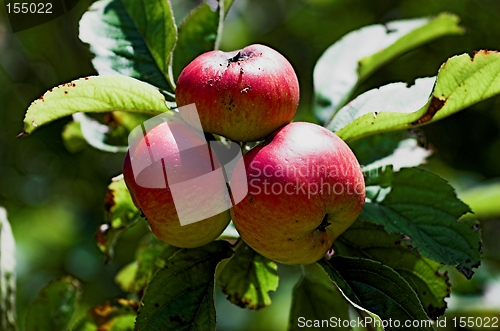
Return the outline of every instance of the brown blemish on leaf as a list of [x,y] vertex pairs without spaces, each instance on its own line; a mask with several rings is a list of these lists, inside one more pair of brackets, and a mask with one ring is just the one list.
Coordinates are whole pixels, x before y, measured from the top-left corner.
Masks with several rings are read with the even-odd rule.
[[[242,308],[247,308],[253,310],[258,310],[266,307],[266,305],[263,301],[259,299],[258,302],[252,302],[252,300],[241,296],[238,294],[226,294],[227,299],[234,304]],[[226,293],[224,288],[222,292]]]
[[112,190],[108,190],[105,197],[104,202],[105,211],[110,212],[115,205],[116,203],[114,197],[113,191]]
[[413,125],[418,125],[426,123],[432,120],[432,119],[439,110],[442,109],[446,102],[446,99],[444,100],[438,98],[434,96],[433,96],[431,100],[430,104],[425,113],[425,114],[415,121],[410,124]]
[[500,51],[492,50],[481,50],[474,52],[474,54],[472,58],[471,56],[471,62],[473,62],[475,57],[478,55],[482,54],[487,55],[494,54],[498,54],[499,52]]

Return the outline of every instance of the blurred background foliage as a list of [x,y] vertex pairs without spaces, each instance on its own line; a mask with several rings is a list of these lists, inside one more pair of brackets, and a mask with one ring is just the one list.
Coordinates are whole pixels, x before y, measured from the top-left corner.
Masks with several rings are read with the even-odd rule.
[[[123,154],[108,154],[85,146],[80,152],[70,153],[64,146],[60,133],[69,119],[62,119],[24,138],[15,138],[21,132],[24,113],[31,102],[53,86],[84,76],[95,74],[88,47],[78,39],[78,20],[93,0],[80,0],[77,6],[65,15],[45,24],[13,34],[3,5],[0,10],[0,204],[7,209],[17,243],[18,313],[22,322],[27,307],[41,287],[56,276],[68,274],[80,279],[84,285],[83,301],[85,309],[119,297],[121,293],[113,278],[118,270],[132,259],[137,244],[149,229],[142,221],[119,240],[114,259],[106,264],[94,241],[95,230],[105,219],[103,198],[111,178],[121,173]],[[496,0],[394,0],[382,1],[360,0],[236,0],[227,18],[221,45],[222,50],[238,49],[252,43],[263,43],[271,46],[286,56],[297,71],[301,88],[301,101],[297,120],[312,120],[312,71],[315,63],[324,50],[348,32],[367,25],[402,19],[434,15],[446,11],[458,14],[467,30],[466,35],[441,38],[407,54],[380,70],[360,87],[359,92],[392,82],[403,81],[411,83],[415,78],[435,75],[441,63],[455,54],[470,53],[480,49],[500,49],[500,2]],[[500,97],[495,97],[418,131],[422,139],[436,151],[425,167],[447,179],[460,191],[479,183],[500,177]],[[217,303],[219,330],[239,330],[286,329],[292,287],[300,275],[300,268],[280,266],[280,288],[273,296],[271,307],[258,312],[248,312],[232,305],[219,295]],[[483,229],[485,262],[471,282],[466,282],[450,270],[456,296],[449,301],[467,299],[474,303],[494,297],[499,289],[500,221],[494,218],[481,220]],[[200,1],[172,0],[178,23]],[[495,300],[486,301],[500,312],[499,293]]]

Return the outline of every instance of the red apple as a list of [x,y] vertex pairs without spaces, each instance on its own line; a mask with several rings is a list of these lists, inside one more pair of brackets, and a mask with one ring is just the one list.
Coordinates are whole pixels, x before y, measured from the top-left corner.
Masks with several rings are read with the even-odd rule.
[[[257,252],[273,260],[287,264],[310,264],[320,259],[330,248],[335,239],[355,221],[364,206],[365,194],[364,178],[356,157],[344,141],[328,130],[320,126],[310,123],[295,122],[287,125],[277,131],[243,157],[247,175],[248,195],[231,210],[233,221],[243,240]],[[231,182],[232,188],[247,184],[242,181]],[[236,171],[233,178],[238,178]]]
[[293,118],[297,110],[299,98],[299,83],[293,68],[286,58],[271,48],[261,45],[251,45],[240,50],[229,52],[224,52],[217,50],[204,53],[196,58],[182,70],[177,82],[176,93],[176,102],[179,107],[194,103],[197,107],[203,130],[207,132],[224,136],[235,141],[255,141],[263,139],[281,126],[288,124]]
[[133,141],[125,158],[123,172],[125,181],[135,204],[144,214],[154,234],[160,239],[174,246],[181,247],[198,247],[213,241],[223,232],[230,220],[229,209],[231,205],[223,172],[219,161],[208,145],[202,133],[181,122],[163,122],[150,129],[146,127],[146,134],[142,136],[142,129],[138,138]]

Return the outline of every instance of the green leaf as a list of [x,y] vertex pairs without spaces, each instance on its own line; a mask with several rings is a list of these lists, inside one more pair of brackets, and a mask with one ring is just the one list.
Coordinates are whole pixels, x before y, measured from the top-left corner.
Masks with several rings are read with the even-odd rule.
[[474,213],[473,215],[471,214],[464,215],[465,218],[477,218],[481,219],[499,217],[500,215],[500,204],[498,203],[500,200],[500,181],[497,179],[477,185],[459,193],[459,197],[470,206]]
[[219,15],[218,11],[212,11],[208,2],[203,2],[198,7],[191,11],[181,24],[179,28],[179,38],[173,54],[173,71],[174,77],[178,77],[183,68],[199,55],[203,53],[214,49],[217,37],[219,21]]
[[67,331],[69,323],[76,309],[79,298],[81,294],[81,286],[77,280],[71,277],[67,276],[54,280],[44,287],[40,291],[32,304],[29,308],[27,313],[25,326],[26,330],[35,331]]
[[110,112],[115,110],[151,114],[163,113],[169,110],[165,103],[165,99],[158,89],[153,86],[135,79],[123,76],[91,76],[60,85],[48,91],[38,99],[32,102],[27,111],[24,121],[24,134],[29,134],[38,127],[59,119],[79,112],[96,113]]
[[136,127],[152,117],[151,115],[136,113],[130,113],[119,111],[114,111],[106,114],[104,118],[106,125],[88,116],[84,113],[77,113],[73,114],[73,121],[67,124],[64,129],[62,135],[65,146],[69,151],[74,153],[83,149],[87,144],[99,150],[114,153],[125,153],[128,149],[127,143],[130,132]]
[[87,144],[82,132],[79,122],[72,121],[64,126],[62,133],[63,142],[67,150],[72,153],[76,153],[84,149]]
[[378,261],[390,267],[400,274],[408,283],[417,294],[428,316],[434,320],[445,312],[446,306],[445,298],[449,296],[450,292],[450,287],[449,280],[446,274],[440,273],[441,264],[424,257],[417,252],[399,244],[406,239],[400,235],[392,235],[387,233],[383,228],[372,223],[358,220],[336,240],[334,244],[335,256],[356,257],[365,258]]
[[91,118],[84,113],[77,113],[73,115],[74,121],[80,124],[80,128],[82,136],[89,145],[99,150],[107,152],[116,153],[126,153],[129,147],[125,145],[120,146],[112,145],[106,142],[109,138],[111,131],[110,127],[106,125],[102,124],[96,120]]
[[93,62],[94,66],[100,75],[120,74],[139,79],[154,85],[162,89],[173,91],[173,85],[170,81],[169,70],[170,57],[177,38],[177,31],[169,0],[101,0],[94,3],[82,17],[80,21],[80,39],[91,45],[91,50],[95,55]]
[[[389,267],[375,261],[356,258],[335,257],[328,261],[323,259],[318,262],[333,280],[351,300],[362,307],[379,316],[385,322],[392,320],[391,326],[386,326],[384,330],[433,330],[416,294],[406,281],[396,272]],[[416,321],[421,325],[417,326],[410,324]],[[424,320],[429,322],[423,325]]]
[[96,236],[97,245],[106,256],[107,262],[112,258],[115,244],[121,234],[136,224],[140,218],[140,212],[134,204],[131,195],[127,188],[122,175],[113,178],[109,186],[105,199],[105,208],[107,215],[107,223],[101,225],[98,230]]
[[365,176],[370,176],[371,171],[377,173],[379,169],[390,165],[396,171],[404,167],[414,167],[426,163],[427,158],[432,154],[432,150],[422,147],[418,137],[413,136],[407,132],[390,132],[382,134],[369,136],[350,143],[350,146],[362,166],[362,170]]
[[362,94],[338,111],[331,121],[327,126],[328,129],[337,132],[361,116],[369,114],[374,119],[378,118],[379,113],[383,112],[406,113],[412,113],[426,105],[431,94],[436,80],[436,77],[417,79],[414,85],[408,87],[407,83],[394,83],[383,86],[377,89],[373,89]]
[[408,236],[410,240],[400,242],[406,246],[415,248],[425,256],[435,261],[448,265],[454,266],[468,278],[472,277],[474,268],[480,264],[480,253],[481,239],[477,223],[470,221],[457,222],[462,215],[470,211],[469,207],[457,198],[453,188],[445,181],[436,175],[416,168],[403,169],[397,173],[392,173],[392,169],[386,168],[379,176],[367,179],[367,197],[372,200],[366,203],[360,218],[383,226],[390,233],[399,233]]
[[214,276],[216,268],[220,261],[229,257],[232,253],[230,246],[226,241],[216,241],[202,247],[191,249],[181,249],[168,260],[164,268],[159,270],[154,276],[146,290],[137,318],[135,329],[152,331],[157,330],[167,331],[172,330],[216,330],[214,296]]
[[16,264],[15,255],[15,243],[10,224],[7,218],[6,210],[2,207],[0,207],[0,329],[6,331],[13,331],[17,330],[16,319],[16,305],[15,301],[16,295],[16,272],[15,268]]
[[234,254],[225,265],[218,279],[223,293],[225,294],[230,302],[243,308],[247,308],[256,310],[267,307],[271,304],[271,299],[268,292],[277,290],[279,277],[276,263],[264,257],[255,251],[241,240],[236,249]]
[[115,278],[116,281],[123,291],[134,293],[139,293],[143,292],[154,273],[159,268],[164,268],[166,261],[179,249],[165,243],[158,239],[153,235],[149,235],[146,239],[141,242],[136,252],[135,261],[127,265],[119,272]]
[[[325,272],[317,263],[304,266],[304,277],[294,286],[292,297],[292,304],[290,314],[288,330],[293,331],[306,329],[333,328],[336,330],[352,330],[352,328],[343,326],[342,321],[350,321],[349,311],[349,304]],[[317,325],[313,324],[308,328],[304,321],[318,321]],[[320,324],[323,319],[329,322],[324,325]]]
[[187,65],[199,55],[217,48],[222,32],[223,21],[227,12],[233,1],[224,0],[220,0],[217,8],[214,12],[207,2],[203,2],[188,15],[181,24],[179,28],[179,32],[178,41],[174,50],[173,61],[173,69],[174,77],[178,77],[183,68]]
[[[440,68],[435,86],[431,96],[423,107],[412,109],[406,107],[402,108],[396,103],[392,104],[388,103],[386,108],[375,116],[371,113],[359,113],[361,115],[335,133],[346,141],[352,140],[375,133],[395,130],[406,129],[432,123],[438,120],[451,115],[474,104],[496,95],[500,94],[500,53],[496,51],[479,51],[472,58],[467,54],[456,56],[449,59]],[[394,89],[393,93],[403,93],[404,86],[398,85],[398,89]],[[359,98],[366,98],[362,94]]]
[[352,32],[345,36],[325,51],[318,61],[314,70],[315,103],[314,110],[317,117],[323,122],[328,123],[336,112],[349,100],[359,84],[379,68],[392,60],[421,45],[443,36],[463,33],[464,31],[458,24],[459,19],[455,15],[447,14],[441,14],[434,18],[429,18],[395,21],[384,24],[369,26]]
[[114,318],[110,321],[108,322],[106,331],[133,331],[136,318],[136,314],[129,314],[127,315],[122,315]]
[[74,331],[133,331],[139,303],[137,301],[122,299],[117,299],[112,305],[108,300],[103,306],[97,306],[88,311],[84,318],[74,325],[71,330]]

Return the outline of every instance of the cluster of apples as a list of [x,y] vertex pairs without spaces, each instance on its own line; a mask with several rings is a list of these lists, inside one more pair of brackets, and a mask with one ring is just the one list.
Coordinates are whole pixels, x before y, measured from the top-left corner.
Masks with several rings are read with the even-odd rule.
[[[187,212],[196,212],[204,204],[215,206],[229,206],[219,213],[189,225],[181,225],[171,190],[171,177],[162,185],[154,186],[158,173],[177,172],[175,178],[188,180],[204,173],[199,169],[221,169],[221,163],[208,145],[203,135],[194,134],[188,115],[183,122],[161,123],[144,134],[136,144],[131,145],[124,161],[124,178],[136,206],[142,211],[155,235],[171,245],[188,248],[204,245],[218,238],[232,219],[242,239],[257,252],[270,259],[287,264],[308,264],[319,260],[330,248],[334,240],[354,222],[363,208],[365,197],[364,179],[358,161],[348,146],[333,133],[318,125],[304,122],[291,122],[297,110],[299,99],[299,83],[293,68],[286,58],[271,48],[261,45],[251,45],[241,50],[232,52],[213,51],[202,54],[185,67],[179,76],[176,89],[176,103],[180,107],[194,103],[204,132],[219,135],[237,142],[260,142],[240,159],[244,166],[236,168],[228,179],[230,191],[246,189],[247,194],[237,204],[227,192],[226,182],[216,182],[212,185],[193,186],[183,192],[187,198],[197,202],[187,207]],[[179,139],[188,141],[192,146],[205,146],[197,151],[209,155],[194,162],[179,147]],[[134,173],[132,164],[146,160],[157,160],[146,164],[139,173]],[[139,185],[149,181],[152,185]]]

